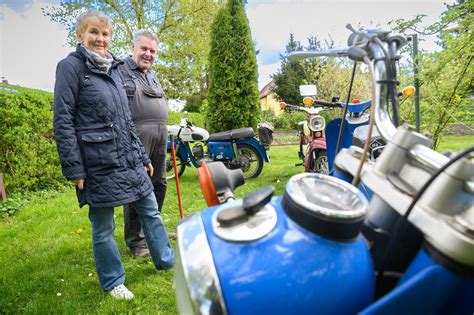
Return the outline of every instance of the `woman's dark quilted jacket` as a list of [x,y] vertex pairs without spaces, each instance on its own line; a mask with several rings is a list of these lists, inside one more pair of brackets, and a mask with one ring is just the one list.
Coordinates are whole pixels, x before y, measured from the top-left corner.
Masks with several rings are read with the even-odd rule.
[[76,52],[69,55],[58,64],[56,71],[56,80],[54,94],[54,133],[63,173],[68,180],[85,178],[84,190],[76,189],[80,206],[87,204],[93,207],[112,207],[129,203],[148,195],[153,189],[151,181],[144,168],[145,164],[150,163],[132,121],[127,98],[116,66],[121,62],[114,59],[108,75],[98,70],[82,46],[78,45]]

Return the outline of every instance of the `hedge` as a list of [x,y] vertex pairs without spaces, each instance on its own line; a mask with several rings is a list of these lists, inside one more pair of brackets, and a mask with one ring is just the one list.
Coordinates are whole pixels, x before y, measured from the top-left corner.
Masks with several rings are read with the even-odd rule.
[[[0,172],[3,173],[5,186],[8,193],[42,189],[55,188],[64,183],[52,131],[52,111],[53,97],[52,93],[4,85],[2,83],[0,91]],[[16,90],[20,93],[11,93],[8,89]]]
[[[201,127],[205,127],[203,116],[199,113],[189,112],[187,115],[188,119],[195,125]],[[170,111],[168,115],[168,125],[177,125],[179,124],[182,117],[183,117],[183,113],[181,112],[172,112]]]

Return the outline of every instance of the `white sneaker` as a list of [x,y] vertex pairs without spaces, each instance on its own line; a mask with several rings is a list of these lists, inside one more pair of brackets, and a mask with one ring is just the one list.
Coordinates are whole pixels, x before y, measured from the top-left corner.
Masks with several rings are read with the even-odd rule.
[[121,284],[117,286],[110,291],[111,296],[118,300],[122,299],[126,300],[130,300],[134,298],[134,294],[125,287],[124,284]]

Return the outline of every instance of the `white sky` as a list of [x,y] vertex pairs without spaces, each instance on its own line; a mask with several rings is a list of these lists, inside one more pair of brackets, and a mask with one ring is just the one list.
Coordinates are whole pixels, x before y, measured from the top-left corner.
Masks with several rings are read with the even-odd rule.
[[[364,1],[348,0],[249,0],[246,8],[253,38],[260,53],[257,58],[259,69],[259,89],[271,80],[269,75],[276,72],[280,65],[279,54],[284,51],[291,31],[295,34],[295,38],[306,46],[308,35],[317,35],[321,41],[328,38],[329,33],[337,45],[344,46],[349,33],[344,27],[348,22],[355,26],[360,25],[369,28],[379,24],[384,29],[388,21],[399,18],[409,19],[418,14],[427,14],[425,20],[431,23],[437,20],[440,14],[444,9],[443,0],[368,0]],[[0,0],[0,38],[1,42],[0,55],[0,77],[4,77],[12,84],[49,91],[53,91],[56,63],[70,52],[72,48],[65,46],[67,33],[63,26],[52,22],[42,14],[41,7],[51,6],[50,1],[57,4],[58,0]],[[424,48],[433,48],[433,44]]]

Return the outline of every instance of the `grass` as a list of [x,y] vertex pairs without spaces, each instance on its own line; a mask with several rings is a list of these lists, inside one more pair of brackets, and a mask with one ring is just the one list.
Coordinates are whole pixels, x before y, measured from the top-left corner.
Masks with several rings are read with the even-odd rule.
[[[470,146],[474,145],[474,135],[454,136],[456,135],[443,135],[437,149],[438,152],[443,152],[449,150],[456,152],[469,147]],[[294,135],[285,135],[278,138],[278,142],[282,144],[290,144],[288,143],[294,144],[298,143],[299,140],[295,130]]]
[[[177,314],[173,284],[173,270],[156,272],[150,259],[132,259],[128,253],[123,238],[123,214],[121,208],[116,209],[116,239],[122,258],[127,277],[126,284],[134,293],[136,298],[130,302],[116,301],[102,291],[96,276],[91,247],[91,229],[87,214],[87,208],[79,209],[73,188],[71,188],[61,193],[33,197],[23,210],[0,221],[0,307],[0,313],[31,313],[36,314],[55,313],[138,313]],[[303,166],[295,167],[294,164],[299,162],[297,155],[298,145],[289,145],[270,148],[271,164],[265,164],[262,173],[258,178],[248,181],[244,186],[237,188],[235,194],[239,198],[256,189],[271,185],[275,186],[277,195],[281,195],[289,177],[303,171]],[[180,179],[184,212],[185,216],[206,207],[197,180],[197,170],[188,167]],[[170,180],[162,216],[168,229],[174,231],[180,220],[175,182]],[[454,137],[448,136],[442,139],[439,151],[465,149],[474,143],[474,136]]]
[[[0,296],[0,313],[94,313],[127,312],[132,308],[138,311],[144,307],[165,314],[176,313],[173,292],[168,289],[172,283],[172,272],[155,273],[150,260],[134,260],[126,256],[123,241],[118,241],[123,257],[124,266],[127,271],[127,280],[141,298],[129,303],[113,301],[101,291],[96,276],[91,247],[91,231],[86,209],[79,209],[75,198],[74,191],[72,189],[49,200],[39,200],[19,213],[16,217],[6,220],[1,224],[0,239],[2,239],[0,263],[1,267],[0,285],[2,294]],[[121,211],[116,211],[117,232],[117,240],[122,240],[123,218]]]
[[[79,209],[73,188],[46,198],[42,197],[33,198],[21,212],[0,221],[0,288],[0,313],[31,313],[35,314],[56,313],[136,313],[177,314],[173,284],[173,270],[156,272],[150,259],[132,259],[128,253],[123,238],[123,213],[121,208],[117,208],[115,212],[116,231],[115,238],[119,248],[126,273],[126,284],[137,297],[130,302],[118,302],[102,292],[96,275],[91,246],[91,229],[87,214],[87,207]],[[284,185],[289,177],[301,171],[301,167],[292,167],[297,161],[297,146],[271,147],[272,164],[264,164],[263,173],[256,179],[247,181],[246,185],[236,189],[236,196],[241,197],[253,190],[269,185],[275,186],[278,194],[282,194]],[[193,168],[187,168],[180,180],[183,202],[184,214],[188,215],[205,207],[197,179],[197,171]],[[169,231],[174,230],[180,220],[175,182],[170,180],[162,216]]]
[[474,135],[456,136],[450,135],[448,136],[444,136],[442,137],[439,145],[438,146],[437,151],[440,152],[448,151],[448,150],[456,152],[474,145]]

